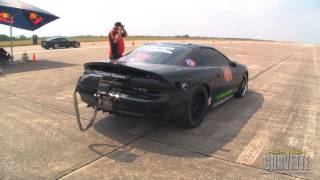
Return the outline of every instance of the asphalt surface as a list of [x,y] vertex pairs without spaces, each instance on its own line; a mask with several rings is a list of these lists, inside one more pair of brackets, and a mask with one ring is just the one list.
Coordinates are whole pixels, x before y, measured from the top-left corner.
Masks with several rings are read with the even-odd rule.
[[[152,178],[167,179],[302,179],[320,179],[320,64],[320,47],[313,45],[277,43],[217,42],[214,46],[223,52],[230,58],[248,66],[250,75],[249,92],[246,97],[239,99],[231,99],[224,104],[209,111],[201,126],[194,129],[184,129],[160,120],[117,117],[99,112],[95,126],[84,133],[79,131],[74,117],[72,95],[76,81],[83,71],[83,64],[90,61],[106,59],[107,50],[105,42],[87,43],[78,49],[43,50],[38,46],[15,47],[16,59],[26,50],[32,58],[32,51],[36,54],[38,62],[30,63],[17,62],[3,68],[4,75],[0,77],[0,179],[148,179]],[[285,171],[271,172],[264,169],[264,160],[270,148],[293,150],[298,149],[305,150],[311,159],[312,165],[308,173],[297,173]],[[84,122],[92,116],[92,110],[86,108],[84,104],[79,104]],[[211,42],[202,42],[197,42],[211,44]],[[129,45],[128,50],[134,48]]]

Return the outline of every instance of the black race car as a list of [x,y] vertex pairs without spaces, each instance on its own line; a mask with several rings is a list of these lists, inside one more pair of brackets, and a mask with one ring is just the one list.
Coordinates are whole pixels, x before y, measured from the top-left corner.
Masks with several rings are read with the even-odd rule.
[[51,48],[55,49],[63,47],[67,48],[71,47],[78,48],[80,47],[80,42],[76,41],[71,41],[65,38],[61,37],[52,37],[54,38],[50,38],[44,41],[41,41],[41,46],[46,49],[50,49]]
[[246,94],[248,86],[248,70],[244,65],[238,64],[230,60],[224,55],[214,48],[205,46],[192,44],[164,43],[156,43],[152,44],[146,44],[138,48],[116,61],[95,62],[91,62],[84,65],[85,71],[77,83],[76,90],[80,95],[82,100],[90,107],[118,115],[123,115],[149,117],[159,117],[169,119],[174,118],[179,125],[192,128],[198,126],[201,122],[205,115],[208,107],[216,105],[233,96],[237,97],[241,97]]

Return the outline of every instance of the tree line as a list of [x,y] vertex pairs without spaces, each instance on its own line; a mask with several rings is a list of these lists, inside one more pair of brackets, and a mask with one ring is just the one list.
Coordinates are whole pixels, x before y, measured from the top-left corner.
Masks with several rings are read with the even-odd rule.
[[[13,40],[24,40],[31,39],[24,35],[18,35],[20,36],[15,37],[17,36],[12,37]],[[10,36],[8,36],[4,34],[0,34],[0,41],[10,41],[11,40]]]

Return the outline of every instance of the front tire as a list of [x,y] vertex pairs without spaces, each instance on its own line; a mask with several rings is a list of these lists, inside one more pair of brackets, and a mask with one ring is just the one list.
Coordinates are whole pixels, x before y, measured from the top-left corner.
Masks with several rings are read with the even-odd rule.
[[181,119],[178,119],[175,121],[177,125],[182,126],[188,128],[194,128],[200,125],[207,111],[208,105],[208,94],[206,89],[202,86],[198,86],[190,90],[191,94],[191,95],[186,106],[185,114],[183,115]]
[[248,88],[248,76],[249,75],[245,74],[239,86],[238,91],[233,95],[237,98],[240,98],[246,95]]

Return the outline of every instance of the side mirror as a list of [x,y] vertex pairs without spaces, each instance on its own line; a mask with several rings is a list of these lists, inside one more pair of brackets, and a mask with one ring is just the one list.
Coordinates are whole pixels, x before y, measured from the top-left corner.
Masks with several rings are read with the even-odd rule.
[[232,61],[230,61],[229,64],[231,67],[236,67],[237,65],[237,63]]

